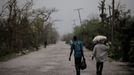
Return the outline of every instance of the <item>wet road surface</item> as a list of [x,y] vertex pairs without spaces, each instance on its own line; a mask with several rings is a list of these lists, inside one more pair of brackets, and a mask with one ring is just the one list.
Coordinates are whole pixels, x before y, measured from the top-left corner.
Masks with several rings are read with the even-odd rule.
[[[0,62],[0,75],[75,75],[75,71],[74,64],[73,55],[72,57],[72,61],[68,61],[68,57],[69,55],[70,49],[69,45],[67,45],[63,42],[58,42],[57,44],[53,45],[47,46],[47,48],[42,48],[38,51],[30,53],[26,55],[22,56],[9,60],[5,62]],[[104,65],[103,75],[134,75],[134,69],[133,67],[129,67],[124,63],[112,61],[113,62],[105,62]],[[82,71],[81,70],[81,75],[96,75],[95,71],[95,61],[92,61],[90,55],[91,57],[91,52],[84,50],[84,52],[86,59],[87,65],[87,69]]]

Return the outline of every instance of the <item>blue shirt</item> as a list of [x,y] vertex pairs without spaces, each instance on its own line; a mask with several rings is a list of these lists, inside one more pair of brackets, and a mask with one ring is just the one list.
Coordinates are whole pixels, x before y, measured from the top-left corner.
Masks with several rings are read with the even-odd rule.
[[82,57],[82,52],[83,46],[81,41],[73,41],[72,46],[71,44],[71,49],[75,50],[74,51],[74,57]]

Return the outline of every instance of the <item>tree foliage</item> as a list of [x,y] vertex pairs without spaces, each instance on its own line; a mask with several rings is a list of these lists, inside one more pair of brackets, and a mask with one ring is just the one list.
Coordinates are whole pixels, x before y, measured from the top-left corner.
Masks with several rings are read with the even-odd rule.
[[71,33],[69,33],[62,36],[62,41],[64,41],[68,44],[70,44],[72,39],[74,35]]
[[105,35],[104,29],[105,30],[103,25],[100,21],[100,20],[96,18],[92,18],[94,19],[84,21],[82,25],[77,27],[75,27],[74,32],[74,34],[80,38],[82,41],[83,39],[83,41],[85,45],[85,47],[90,48],[88,49],[92,49],[93,44],[92,40],[95,36],[100,34]]
[[[44,44],[45,41],[48,41],[50,43],[56,43],[58,36],[58,34],[56,30],[53,26],[53,23],[52,23],[47,20],[50,18],[51,14],[55,12],[57,10],[55,9],[50,9],[44,8],[40,9],[32,10],[33,1],[28,1],[23,5],[25,6],[20,7],[17,0],[8,0],[4,6],[3,5],[2,10],[0,14],[0,56],[3,56],[12,53],[14,53],[29,49],[30,50],[34,50],[30,48],[36,48],[37,50],[40,45]],[[53,42],[51,41],[49,40],[53,40]],[[51,25],[49,24],[51,23]]]
[[[110,6],[111,8],[109,8],[109,13],[103,12],[106,11],[105,6],[105,0],[102,0],[104,1],[100,2],[104,4],[100,4],[99,9],[101,11],[101,15],[100,16],[101,20],[100,21],[97,17],[95,20],[95,18],[88,20],[88,19],[84,21],[83,22],[81,26],[78,26],[74,28],[74,35],[77,35],[84,43],[86,48],[92,49],[93,47],[92,39],[97,35],[104,35],[108,37],[108,41],[112,41],[112,45],[110,50],[109,52],[109,56],[115,59],[121,59],[123,61],[129,61],[134,62],[134,17],[130,14],[130,10],[128,10],[125,8],[119,3],[116,9],[114,7],[114,14],[111,14],[113,11],[111,5]],[[113,18],[114,16],[114,20]],[[108,14],[110,15],[107,15]]]

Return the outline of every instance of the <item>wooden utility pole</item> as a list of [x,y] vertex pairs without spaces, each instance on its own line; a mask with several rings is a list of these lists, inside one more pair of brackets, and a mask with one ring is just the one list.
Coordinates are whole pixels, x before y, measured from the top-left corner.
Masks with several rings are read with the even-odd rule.
[[113,44],[113,40],[114,34],[113,35],[114,31],[115,21],[115,7],[114,3],[115,5],[115,0],[113,0],[112,3],[112,36],[111,34],[112,38],[112,42]]
[[85,37],[84,32],[84,27],[82,27],[82,23],[80,11],[81,10],[84,8],[79,8],[74,10],[77,11],[79,16],[80,24],[82,28],[82,36],[84,42],[84,35]]
[[84,9],[82,8],[77,8],[79,9],[74,9],[78,12],[80,23],[80,25],[82,25],[81,14],[80,15],[80,10]]

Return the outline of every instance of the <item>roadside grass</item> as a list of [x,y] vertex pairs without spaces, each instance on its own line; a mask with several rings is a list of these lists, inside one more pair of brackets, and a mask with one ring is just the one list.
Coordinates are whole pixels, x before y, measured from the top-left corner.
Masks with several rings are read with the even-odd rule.
[[0,62],[2,62],[10,60],[14,58],[18,58],[17,57],[25,55],[35,51],[38,51],[39,49],[38,50],[34,49],[29,49],[31,50],[26,50],[20,51],[16,53],[14,52],[15,53],[10,53],[0,57]]
[[[0,58],[0,62],[2,62],[10,60],[14,58],[18,58],[17,57],[25,55],[30,53],[33,52],[40,50],[41,48],[45,48],[44,47],[42,44],[39,48],[38,46],[38,50],[37,48],[31,48],[28,50],[23,50],[16,53],[14,52],[6,54],[2,56],[1,54]],[[47,46],[48,46],[48,45],[47,44]]]
[[4,56],[1,56],[0,58],[0,62],[3,62],[11,59],[14,58],[18,57],[17,53],[10,53],[12,54],[8,54]]

